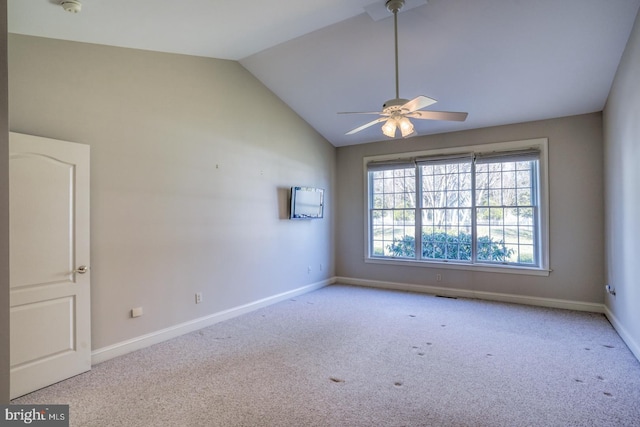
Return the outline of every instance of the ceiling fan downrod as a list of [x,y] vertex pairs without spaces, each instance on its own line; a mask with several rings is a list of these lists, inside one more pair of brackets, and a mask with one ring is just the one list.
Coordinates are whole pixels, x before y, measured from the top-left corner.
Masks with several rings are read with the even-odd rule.
[[389,0],[386,2],[386,6],[389,11],[393,13],[394,19],[394,30],[395,52],[395,79],[396,99],[399,99],[399,84],[398,45],[397,15],[398,11],[404,6],[405,0]]

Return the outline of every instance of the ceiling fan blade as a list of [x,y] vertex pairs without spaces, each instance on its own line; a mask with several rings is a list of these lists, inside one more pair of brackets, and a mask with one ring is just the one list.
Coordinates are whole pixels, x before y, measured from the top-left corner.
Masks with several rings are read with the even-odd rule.
[[418,119],[434,120],[457,121],[465,121],[469,113],[463,112],[456,112],[434,111],[415,111],[404,115],[407,117]]
[[346,133],[345,135],[349,135],[354,134],[369,127],[374,125],[383,121],[385,121],[388,119],[385,117],[381,117],[365,124]]
[[422,109],[433,104],[437,102],[437,101],[431,98],[424,96],[420,95],[404,104],[401,108],[404,110],[408,110],[409,113]]

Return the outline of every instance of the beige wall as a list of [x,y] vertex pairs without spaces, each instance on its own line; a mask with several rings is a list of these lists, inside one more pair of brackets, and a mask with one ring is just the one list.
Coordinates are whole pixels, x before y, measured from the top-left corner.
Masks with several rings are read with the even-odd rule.
[[604,135],[605,149],[606,263],[607,271],[606,280],[616,291],[616,297],[607,296],[606,303],[613,324],[635,354],[640,360],[640,263],[638,259],[640,236],[640,88],[638,77],[640,73],[640,15],[639,13],[617,72],[604,112]]
[[0,305],[0,403],[5,403],[9,401],[9,254],[9,222],[8,218],[9,210],[8,157],[8,102],[7,79],[7,56],[6,52],[7,40],[7,0],[0,0],[0,172]]
[[[418,285],[424,285],[543,298],[550,298],[599,304],[603,302],[604,267],[603,256],[602,120],[600,112],[586,115],[452,133],[338,148],[338,177],[339,183],[336,217],[340,218],[336,232],[336,274],[343,277]],[[549,145],[550,224],[550,267],[553,271],[546,277],[405,266],[395,266],[364,263],[364,244],[365,238],[364,221],[365,185],[363,181],[363,157],[380,154],[528,139],[548,137]],[[436,282],[436,274],[442,274],[442,282]]]
[[[333,255],[335,167],[335,149],[236,62],[61,41],[11,34],[9,38],[9,94],[10,130],[91,145],[91,201],[92,333],[94,350],[325,280],[334,275]],[[324,220],[288,221],[288,188],[293,185],[321,186],[327,190],[326,213]],[[143,306],[145,314],[138,319],[128,317],[131,307]],[[194,292],[203,292],[203,304],[195,305]]]

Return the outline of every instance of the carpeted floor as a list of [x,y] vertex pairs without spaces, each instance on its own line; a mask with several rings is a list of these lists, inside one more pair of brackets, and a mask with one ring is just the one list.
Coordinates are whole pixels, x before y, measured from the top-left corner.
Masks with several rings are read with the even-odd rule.
[[71,426],[479,426],[640,426],[640,365],[603,315],[466,299],[452,299],[412,293],[334,285],[94,366],[92,371],[12,401],[15,403],[70,404]]

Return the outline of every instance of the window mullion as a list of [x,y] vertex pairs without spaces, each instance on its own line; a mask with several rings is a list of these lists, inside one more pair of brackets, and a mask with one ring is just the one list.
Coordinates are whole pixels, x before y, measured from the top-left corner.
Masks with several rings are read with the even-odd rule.
[[415,256],[417,260],[422,259],[423,250],[422,245],[422,206],[423,202],[422,193],[422,174],[420,165],[416,164],[415,178],[417,181],[415,184],[416,193],[415,206],[415,224],[414,228],[415,246]]
[[472,242],[471,246],[471,261],[474,265],[477,261],[477,234],[476,195],[476,164],[475,159],[471,163],[471,207],[472,205],[471,214],[471,238]]
[[[540,242],[542,241],[542,236],[540,233],[540,225],[541,219],[539,215],[539,180],[538,182],[539,174],[539,162],[534,162],[530,171],[531,193],[531,198],[530,202],[532,206],[534,222],[533,223],[533,234],[535,241]],[[533,253],[535,265],[541,265],[542,253],[541,254],[542,244],[537,244]]]
[[371,173],[367,173],[368,183],[368,210],[367,208],[369,222],[368,227],[369,232],[367,253],[368,253],[370,257],[373,253],[373,249],[374,245],[373,243],[374,237],[372,230],[374,225],[373,211],[374,205],[374,192],[373,177]]

